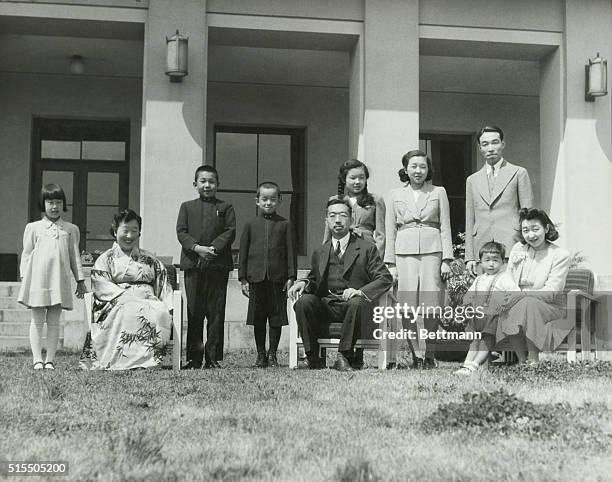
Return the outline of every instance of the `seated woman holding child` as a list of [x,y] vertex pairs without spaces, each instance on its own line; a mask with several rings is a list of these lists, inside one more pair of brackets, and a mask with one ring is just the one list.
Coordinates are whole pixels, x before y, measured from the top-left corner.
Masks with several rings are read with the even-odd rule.
[[[533,208],[520,210],[519,216],[521,241],[515,244],[511,252],[505,274],[499,276],[500,255],[493,256],[491,249],[481,251],[481,260],[485,273],[477,278],[463,302],[484,305],[487,314],[482,321],[473,320],[474,329],[482,333],[482,342],[473,342],[463,367],[456,374],[468,374],[475,371],[493,347],[492,335],[498,344],[508,342],[516,353],[520,363],[538,363],[540,351],[555,351],[572,329],[565,320],[565,299],[563,291],[570,264],[570,254],[553,243],[559,236],[555,226],[544,211]],[[498,291],[498,296],[491,297],[492,291]]]
[[507,270],[520,288],[520,292],[510,294],[508,302],[500,313],[496,335],[497,343],[507,340],[516,352],[520,363],[538,363],[540,351],[554,351],[572,330],[565,319],[565,298],[563,291],[571,260],[569,252],[552,243],[559,238],[558,230],[543,209],[521,209],[519,216],[521,241],[514,246],[510,254]]
[[114,216],[111,231],[116,240],[112,247],[98,258],[91,272],[91,283],[95,298],[93,320],[80,360],[81,368],[89,370],[119,370],[153,367],[160,364],[165,352],[165,346],[170,338],[171,318],[169,307],[164,302],[170,302],[172,293],[163,264],[150,253],[137,247],[142,225],[141,217],[130,208]]

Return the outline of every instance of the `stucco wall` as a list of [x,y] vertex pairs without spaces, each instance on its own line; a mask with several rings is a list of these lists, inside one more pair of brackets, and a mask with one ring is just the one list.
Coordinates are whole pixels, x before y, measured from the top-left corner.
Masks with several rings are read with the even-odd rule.
[[243,0],[207,0],[207,12],[240,14],[245,15],[263,15],[297,17],[354,20],[363,20],[364,14],[364,0],[311,0],[307,1],[299,0],[267,0],[263,1]]
[[129,203],[134,209],[139,209],[140,143],[140,134],[142,95],[141,80],[47,75],[17,74],[0,74],[0,146],[0,164],[2,175],[0,179],[0,202],[3,207],[1,220],[3,228],[0,232],[0,253],[20,253],[22,248],[22,238],[24,227],[28,220],[31,153],[31,125],[33,116],[65,117],[99,119],[131,119],[131,158]]
[[564,0],[514,0],[510,2],[506,0],[419,0],[419,20],[420,24],[471,27],[480,27],[543,31],[563,32],[564,20]]

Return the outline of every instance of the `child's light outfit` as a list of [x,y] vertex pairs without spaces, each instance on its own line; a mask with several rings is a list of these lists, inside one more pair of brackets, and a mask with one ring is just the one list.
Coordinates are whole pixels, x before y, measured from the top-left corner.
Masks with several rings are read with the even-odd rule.
[[71,281],[71,274],[78,282],[84,279],[79,250],[79,243],[80,235],[78,227],[59,218],[55,223],[44,217],[42,220],[27,224],[25,229],[23,243],[24,247],[21,260],[20,269],[22,280],[17,301],[30,308],[60,305],[64,309],[69,310],[73,309],[73,289]]
[[492,335],[496,335],[498,315],[507,299],[507,293],[511,292],[520,291],[520,289],[507,272],[503,271],[492,275],[485,273],[476,277],[476,278],[466,293],[463,300],[464,305],[471,305],[475,307],[480,307],[484,313],[484,317],[480,317],[474,316],[468,324],[468,329],[474,331]]

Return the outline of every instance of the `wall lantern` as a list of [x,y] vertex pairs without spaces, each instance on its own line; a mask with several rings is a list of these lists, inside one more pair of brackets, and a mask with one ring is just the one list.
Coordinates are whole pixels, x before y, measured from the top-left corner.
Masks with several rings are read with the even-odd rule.
[[188,38],[179,34],[179,30],[177,30],[175,35],[169,38],[166,37],[167,47],[166,76],[167,74],[170,78],[170,82],[182,82],[182,78],[188,74]]
[[585,66],[585,101],[590,102],[594,102],[595,98],[598,97],[607,95],[607,60],[601,57],[600,58],[599,51],[594,59],[589,59],[589,64]]
[[82,56],[78,55],[73,55],[70,57],[69,68],[70,73],[76,75],[80,75],[84,73],[84,60]]

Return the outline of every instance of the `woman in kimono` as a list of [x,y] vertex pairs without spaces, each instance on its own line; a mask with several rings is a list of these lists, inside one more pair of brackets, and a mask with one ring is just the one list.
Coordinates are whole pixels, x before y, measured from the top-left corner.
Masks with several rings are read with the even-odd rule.
[[520,233],[520,242],[516,243],[510,254],[507,271],[522,291],[508,294],[509,300],[500,314],[497,329],[497,342],[508,341],[516,352],[520,363],[538,363],[540,351],[554,351],[569,333],[572,328],[565,316],[565,298],[563,291],[571,260],[569,252],[552,243],[560,237],[555,226],[543,210],[526,208],[519,211]]
[[165,301],[170,302],[172,292],[167,280],[165,268],[152,254],[139,248],[138,243],[142,224],[141,217],[130,208],[114,216],[111,231],[116,240],[112,247],[98,258],[91,272],[91,285],[94,296],[93,323],[86,339],[80,362],[81,368],[90,370],[121,370],[153,367],[160,364],[165,354],[165,347],[170,337],[171,315]]

